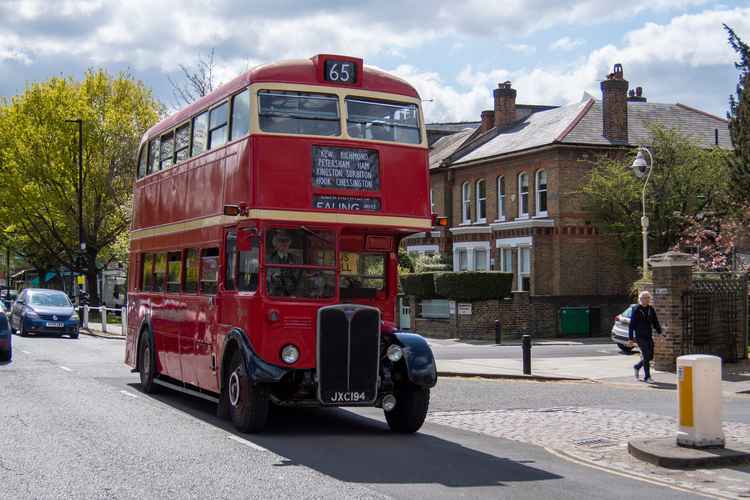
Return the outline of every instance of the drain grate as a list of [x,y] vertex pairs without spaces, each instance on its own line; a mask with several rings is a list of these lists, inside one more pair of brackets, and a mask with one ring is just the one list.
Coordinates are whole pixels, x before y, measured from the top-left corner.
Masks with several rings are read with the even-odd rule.
[[586,438],[575,440],[574,443],[577,446],[588,448],[601,448],[614,446],[618,443],[606,438],[596,437],[592,437],[590,438]]

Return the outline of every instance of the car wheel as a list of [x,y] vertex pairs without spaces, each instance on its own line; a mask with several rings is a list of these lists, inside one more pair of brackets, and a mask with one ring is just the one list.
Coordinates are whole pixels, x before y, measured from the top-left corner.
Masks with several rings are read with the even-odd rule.
[[618,346],[621,351],[625,354],[632,354],[633,350],[633,348],[619,343],[617,343]]
[[0,362],[7,362],[11,361],[12,357],[12,346],[5,350],[0,350]]
[[19,326],[18,333],[21,337],[27,337],[28,335],[25,330],[24,328],[23,321],[21,321]]
[[141,336],[139,348],[138,368],[140,376],[140,382],[143,392],[150,394],[158,393],[159,386],[154,381],[156,374],[156,357],[150,337],[150,333],[146,331]]
[[257,433],[263,429],[268,419],[269,407],[269,400],[267,392],[264,386],[257,384],[253,386],[247,374],[240,351],[235,351],[227,375],[225,382],[227,394],[229,415],[236,429],[244,433]]
[[390,411],[384,412],[386,420],[391,430],[398,433],[414,433],[420,429],[423,424],[426,417],[429,405],[430,393],[430,388],[428,388],[411,385],[395,390],[396,406]]
[[77,330],[76,329],[73,333],[69,334],[69,337],[72,339],[78,339],[79,337],[79,331]]

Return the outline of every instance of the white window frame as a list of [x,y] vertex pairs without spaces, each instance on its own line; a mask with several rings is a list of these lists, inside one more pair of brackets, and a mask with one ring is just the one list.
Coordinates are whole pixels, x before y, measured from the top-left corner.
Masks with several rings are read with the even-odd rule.
[[[525,171],[518,174],[517,182],[518,192],[518,218],[521,219],[529,218],[529,184],[528,175]],[[523,191],[523,184],[522,179],[525,179],[525,184],[526,191],[524,195]],[[526,212],[523,211],[524,197],[525,197]]]
[[[466,248],[456,248],[456,254],[455,267],[454,271],[459,272],[469,271],[470,267],[469,250]],[[461,268],[461,258],[462,254],[466,256],[466,268],[464,269]]]
[[[499,271],[513,274],[513,253],[514,249],[511,247],[498,247],[499,261]],[[510,261],[509,266],[506,266],[506,256],[510,256]]]
[[[486,183],[484,179],[478,179],[475,184],[476,208],[476,223],[486,223]],[[484,196],[480,198],[480,184],[484,186]]]
[[467,181],[462,184],[462,224],[471,224],[471,184]]
[[496,222],[501,222],[506,220],[505,197],[506,199],[505,191],[506,185],[505,187],[504,176],[498,176],[496,181],[497,185],[498,200],[497,213],[497,217]]
[[471,241],[469,242],[458,242],[453,244],[454,260],[454,272],[460,272],[460,264],[459,266],[460,254],[462,251],[466,251],[467,255],[467,268],[465,271],[476,271],[476,249],[481,249],[485,251],[485,270],[489,271],[491,269],[490,256],[490,241]]
[[[514,273],[514,291],[518,291],[522,290],[522,282],[524,276],[531,277],[531,252],[533,248],[532,241],[532,237],[528,236],[520,237],[502,238],[494,240],[496,247],[500,253],[501,262],[500,263],[500,269],[504,271],[503,258],[503,252],[510,252],[515,253],[516,260],[515,265],[511,262],[512,269],[508,272]],[[521,253],[521,249],[528,249],[529,253],[529,273],[521,273],[522,268]]]
[[439,254],[439,245],[407,245],[406,250],[408,254],[414,253],[422,255],[434,255]]
[[[531,278],[531,246],[527,245],[522,245],[518,247],[518,262],[517,291],[523,291],[523,278],[526,277]],[[528,251],[528,268],[527,272],[523,272],[523,263],[522,254],[524,251]],[[527,291],[531,292],[530,291],[531,285]]]
[[[548,215],[548,183],[549,179],[547,175],[545,170],[541,169],[536,172],[535,179],[535,186],[536,190],[535,197],[535,213],[537,217],[542,217]],[[541,193],[544,193],[545,199],[545,203],[547,206],[545,210],[541,210]],[[545,178],[544,186],[544,190],[540,188],[540,179],[543,174]]]
[[429,194],[430,198],[431,214],[436,214],[434,200],[433,191],[435,190],[431,189],[430,190]]

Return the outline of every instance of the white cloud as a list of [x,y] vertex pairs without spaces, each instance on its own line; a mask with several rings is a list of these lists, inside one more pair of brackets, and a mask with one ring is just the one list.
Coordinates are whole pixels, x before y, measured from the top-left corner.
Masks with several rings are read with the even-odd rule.
[[585,42],[581,39],[573,39],[567,36],[560,38],[550,44],[549,47],[551,50],[570,51],[582,45]]
[[536,47],[530,45],[524,44],[506,44],[505,47],[516,53],[528,55],[536,52]]
[[[726,102],[727,96],[735,89],[736,73],[731,81],[716,80],[716,73],[731,67],[737,56],[728,45],[722,23],[730,24],[744,40],[750,39],[750,7],[727,10],[710,10],[697,14],[677,16],[664,25],[649,23],[626,34],[622,46],[606,45],[592,51],[586,56],[562,65],[530,67],[513,70],[499,68],[489,71],[476,71],[468,64],[455,78],[459,90],[447,86],[444,95],[438,90],[432,90],[437,100],[431,107],[425,106],[429,119],[437,121],[478,120],[480,112],[492,106],[491,89],[499,83],[510,79],[518,93],[517,102],[532,104],[564,104],[578,101],[584,91],[600,97],[599,82],[605,78],[615,63],[622,63],[631,87],[644,86],[646,95],[653,102],[684,102],[723,115],[722,109],[706,109]],[[414,76],[403,75],[416,86],[429,88],[418,69],[413,69]]]

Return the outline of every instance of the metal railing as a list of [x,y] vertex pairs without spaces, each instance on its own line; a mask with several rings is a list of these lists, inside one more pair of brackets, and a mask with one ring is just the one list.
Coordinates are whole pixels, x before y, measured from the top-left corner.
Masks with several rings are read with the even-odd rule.
[[[120,316],[121,330],[119,335],[126,336],[127,320],[127,307],[117,308],[109,308],[105,306],[91,306],[85,305],[83,306],[78,306],[78,310],[81,328],[89,329],[90,316],[91,311],[97,311],[100,317],[101,328],[103,333],[110,333],[108,330],[108,312],[110,312],[116,316],[118,312]],[[112,333],[117,333],[114,329]]]

